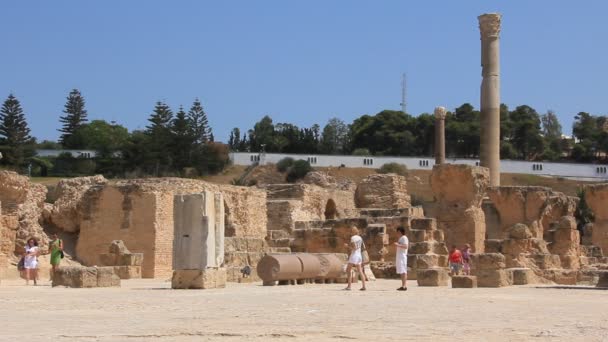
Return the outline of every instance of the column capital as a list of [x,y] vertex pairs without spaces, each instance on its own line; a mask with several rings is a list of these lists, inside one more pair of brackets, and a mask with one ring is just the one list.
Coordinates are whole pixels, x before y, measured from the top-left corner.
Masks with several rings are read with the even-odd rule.
[[480,31],[482,40],[487,39],[497,38],[499,37],[501,22],[502,15],[498,13],[488,13],[490,14],[485,14],[478,16],[479,26]]
[[446,118],[446,108],[441,106],[439,106],[435,108],[434,113],[436,119],[443,120]]

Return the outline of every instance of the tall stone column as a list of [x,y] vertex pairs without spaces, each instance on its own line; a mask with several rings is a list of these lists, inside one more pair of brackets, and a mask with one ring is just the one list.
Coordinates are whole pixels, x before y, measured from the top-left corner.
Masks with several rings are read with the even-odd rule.
[[499,49],[499,38],[501,19],[501,15],[496,13],[490,14],[484,14],[478,17],[481,36],[481,55],[482,73],[481,96],[480,100],[481,104],[481,110],[480,127],[481,133],[480,156],[480,165],[490,169],[490,182],[491,186],[500,186],[500,72]]
[[439,165],[445,163],[445,129],[446,107],[436,107],[434,111],[435,119],[435,164]]

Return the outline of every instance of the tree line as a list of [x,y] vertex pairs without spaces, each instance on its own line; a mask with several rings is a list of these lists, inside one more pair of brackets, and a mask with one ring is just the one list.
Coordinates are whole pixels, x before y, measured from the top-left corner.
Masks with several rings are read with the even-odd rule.
[[[214,173],[223,169],[229,162],[228,147],[224,144],[214,142],[213,133],[200,100],[195,99],[187,112],[181,105],[176,113],[164,102],[158,101],[148,118],[148,124],[144,130],[136,130],[129,132],[124,126],[103,120],[94,120],[89,122],[85,99],[78,89],[74,89],[68,94],[63,112],[59,117],[61,135],[58,142],[48,141],[37,142],[30,134],[24,111],[18,99],[11,93],[5,101],[0,111],[0,151],[3,157],[0,161],[4,166],[22,171],[26,168],[41,175],[79,175],[99,173],[112,177],[139,176],[153,175],[158,176],[178,176]],[[94,158],[74,156],[67,152],[55,157],[36,157],[36,149],[95,150],[96,154]]]
[[[157,102],[151,112],[145,129],[131,131],[119,124],[102,120],[93,120],[89,122],[85,99],[78,89],[74,89],[68,94],[63,111],[58,116],[60,137],[58,142],[50,141],[37,142],[31,135],[24,111],[18,99],[10,93],[0,108],[0,162],[3,166],[44,175],[75,175],[99,173],[112,177],[156,175],[199,175],[221,171],[229,162],[228,151],[316,154],[335,154],[411,156],[432,156],[434,148],[434,116],[428,112],[415,116],[399,111],[385,110],[373,115],[362,115],[349,124],[338,118],[331,118],[322,129],[318,123],[306,128],[290,123],[274,123],[271,117],[265,116],[244,133],[238,128],[232,129],[227,144],[216,143],[201,101],[196,98],[187,111],[181,105],[175,113],[164,101]],[[608,153],[608,117],[584,112],[577,113],[574,118],[573,138],[563,137],[561,124],[553,110],[542,114],[526,104],[511,109],[502,103],[500,110],[500,151],[502,159],[592,162],[606,161]],[[448,157],[475,158],[479,157],[480,129],[480,112],[470,104],[466,103],[446,113],[446,152]],[[36,149],[84,149],[97,151],[95,158],[82,158],[65,153],[55,157],[36,157]]]
[[[302,128],[290,123],[275,123],[266,115],[244,134],[238,127],[232,129],[228,143],[232,151],[288,153],[394,156],[433,156],[435,116],[427,112],[414,117],[401,111],[385,110],[373,115],[362,115],[349,124],[338,118],[331,118],[322,129],[318,124]],[[573,126],[573,138],[562,135],[562,127],[556,114],[550,110],[540,115],[535,109],[527,105],[516,106],[512,111],[503,103],[500,108],[500,151],[502,159],[589,162],[606,161],[608,153],[608,121],[606,116],[594,115],[584,112],[576,114]],[[480,112],[468,102],[446,113],[446,155],[456,158],[479,158],[480,140]]]

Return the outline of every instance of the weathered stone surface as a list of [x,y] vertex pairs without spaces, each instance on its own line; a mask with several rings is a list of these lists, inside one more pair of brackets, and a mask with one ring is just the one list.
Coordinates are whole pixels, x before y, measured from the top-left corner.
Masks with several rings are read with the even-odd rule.
[[394,174],[373,174],[362,180],[358,185],[355,193],[356,205],[360,208],[403,208],[411,206],[410,201],[410,197],[407,192],[406,178],[402,176]]
[[[393,262],[388,262],[372,261],[370,264],[370,268],[376,277],[376,278],[393,279],[398,279],[399,275],[396,272],[396,268]],[[409,272],[408,268],[408,279],[412,280],[416,279],[410,276],[415,276],[415,272]]]
[[504,269],[506,266],[506,260],[504,255],[497,253],[482,253],[478,254],[471,254],[472,263],[474,270],[491,270]]
[[475,276],[457,275],[451,277],[452,288],[475,288],[478,286],[477,283],[477,277]]
[[141,266],[143,263],[143,253],[130,253],[128,254],[124,254],[120,256],[118,261],[118,265],[123,266]]
[[485,252],[488,253],[502,253],[502,248],[503,240],[497,239],[487,239],[489,240],[485,240]]
[[67,232],[78,232],[80,229],[80,223],[82,220],[82,201],[85,194],[91,187],[104,185],[108,182],[104,177],[99,175],[88,177],[79,177],[60,180],[51,195],[55,200],[49,213],[48,220],[56,227]]
[[120,255],[129,254],[130,252],[123,241],[121,240],[115,240],[110,243],[110,245],[108,250],[110,254]]
[[94,267],[64,266],[57,269],[53,277],[52,287],[63,286],[77,288],[108,287],[120,286],[120,278],[115,273],[113,267]]
[[444,268],[435,268],[431,269],[423,269],[417,270],[416,274],[418,286],[448,286],[448,282],[450,278],[446,269]]
[[143,277],[170,277],[172,273],[174,222],[173,201],[174,194],[189,194],[200,193],[205,190],[223,194],[223,203],[218,208],[223,206],[224,214],[217,217],[224,219],[225,235],[230,237],[263,239],[266,235],[266,192],[255,188],[217,185],[198,180],[175,178],[151,178],[145,179],[127,180],[101,186],[93,186],[84,195],[82,201],[83,219],[80,223],[80,233],[76,248],[77,257],[86,265],[99,265],[99,255],[107,252],[107,246],[114,240],[122,240],[133,253],[143,253],[142,273]]
[[175,270],[172,279],[172,289],[202,289],[225,288],[227,276],[225,268],[208,268],[204,270]]
[[512,275],[511,273],[507,272],[503,269],[481,269],[474,272],[477,277],[479,287],[502,287],[511,285],[512,281],[511,277]]
[[437,224],[436,219],[432,218],[413,218],[410,222],[411,226],[411,230],[416,230],[433,231],[437,230]]
[[608,271],[604,271],[598,274],[598,282],[596,286],[602,288],[608,288]]
[[529,239],[533,237],[533,235],[529,228],[524,224],[520,223],[518,223],[508,228],[508,230],[509,238],[514,239]]
[[512,283],[514,285],[526,285],[536,283],[536,276],[532,270],[528,268],[512,268],[505,270],[511,273]]
[[585,201],[594,214],[594,221],[591,239],[592,244],[601,248],[606,253],[608,253],[608,183],[603,184],[585,186]]
[[509,233],[509,228],[518,223],[524,224],[528,227],[535,238],[542,238],[545,231],[549,230],[549,225],[563,216],[572,216],[578,202],[576,198],[570,197],[562,193],[553,191],[549,188],[534,186],[502,186],[488,188],[487,193],[499,215],[501,228],[503,233],[502,237],[508,237]]
[[438,228],[444,231],[446,245],[462,246],[468,243],[475,252],[483,252],[485,236],[485,217],[481,205],[485,190],[489,183],[489,176],[488,169],[466,165],[441,164],[434,166],[430,179],[431,185],[436,201],[436,215]]
[[348,179],[341,179],[339,180],[332,176],[328,172],[322,171],[312,171],[307,173],[303,179],[299,181],[300,183],[317,185],[317,186],[328,189],[333,189],[347,191],[353,193],[356,189],[356,184],[352,180]]
[[41,247],[44,249],[48,242],[48,238],[42,229],[40,222],[47,192],[47,188],[44,185],[31,183],[28,178],[11,171],[0,171],[0,199],[3,215],[13,215],[17,217],[19,224],[15,234],[15,242],[13,251],[19,254],[23,252],[23,247],[28,238],[33,237],[37,239]]
[[142,277],[141,270],[141,266],[113,266],[115,274],[121,279],[138,279]]

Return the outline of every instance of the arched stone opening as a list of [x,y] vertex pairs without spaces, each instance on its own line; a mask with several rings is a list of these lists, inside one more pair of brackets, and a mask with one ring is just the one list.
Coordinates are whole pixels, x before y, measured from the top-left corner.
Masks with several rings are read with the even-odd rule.
[[337,218],[337,212],[336,205],[333,199],[329,199],[326,204],[324,215],[326,220],[335,219]]

